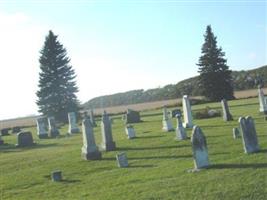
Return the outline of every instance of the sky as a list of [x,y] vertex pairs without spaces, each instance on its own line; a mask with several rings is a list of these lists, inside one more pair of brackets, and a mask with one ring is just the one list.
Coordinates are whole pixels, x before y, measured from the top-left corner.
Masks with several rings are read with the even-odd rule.
[[44,43],[45,38],[49,30],[53,31],[66,49],[72,65],[77,75],[76,81],[79,88],[78,98],[83,103],[95,97],[136,89],[148,89],[160,87],[169,84],[174,84],[184,79],[198,75],[198,68],[196,64],[201,53],[201,47],[204,41],[204,34],[207,25],[211,25],[213,31],[217,38],[218,44],[226,54],[227,62],[231,70],[247,70],[262,66],[267,64],[267,1],[232,1],[228,0],[214,1],[174,1],[153,0],[147,1],[135,0],[114,1],[64,0],[0,0],[0,88],[1,94],[0,103],[0,120],[38,114],[38,109],[36,105],[39,75],[40,70],[39,63],[40,51]]

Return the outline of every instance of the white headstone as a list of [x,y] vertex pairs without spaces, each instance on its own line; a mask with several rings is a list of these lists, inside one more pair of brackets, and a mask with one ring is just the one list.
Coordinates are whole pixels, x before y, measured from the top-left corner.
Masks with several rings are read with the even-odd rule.
[[126,134],[128,137],[128,139],[131,139],[137,137],[135,135],[135,131],[133,127],[134,126],[129,126],[128,124],[125,128]]
[[258,87],[258,95],[260,108],[259,109],[260,112],[264,112],[267,111],[267,106],[263,90],[261,87]]
[[183,110],[184,118],[184,122],[183,126],[186,128],[191,128],[195,125],[193,125],[193,121],[191,107],[189,99],[187,95],[184,95],[183,98]]
[[101,125],[102,141],[101,148],[106,151],[112,151],[116,149],[116,145],[114,141],[113,140],[112,133],[112,129],[111,122],[109,118],[109,117],[105,111],[104,112],[102,118]]
[[46,117],[41,117],[36,119],[37,127],[37,134],[40,139],[47,138],[48,138],[48,134],[47,119]]
[[177,120],[176,136],[176,139],[179,140],[183,140],[187,139],[187,136],[185,128],[183,126],[181,117],[181,113],[177,113],[179,114],[176,114]]
[[249,116],[245,117],[247,118],[241,117],[239,119],[240,129],[242,134],[242,138],[244,150],[245,153],[251,153],[258,152],[260,149],[258,142],[257,135],[254,123],[254,120]]
[[240,133],[238,128],[233,128],[233,138],[235,139],[240,138]]
[[118,167],[124,168],[122,167],[128,167],[129,165],[128,164],[128,160],[126,155],[127,154],[123,152],[118,154],[117,153],[116,157],[118,165]]
[[194,126],[192,132],[192,134],[191,138],[193,154],[194,162],[195,169],[199,169],[204,168],[209,166],[208,151],[207,146],[206,139],[202,131],[198,126]]
[[174,129],[172,125],[171,119],[169,117],[168,112],[166,106],[164,106],[163,109],[163,115],[162,126],[163,124],[162,130],[167,132],[169,131],[173,131]]
[[69,134],[78,133],[80,132],[80,128],[79,130],[76,119],[76,116],[74,112],[70,112],[68,113],[69,127],[68,132]]
[[225,121],[229,121],[233,120],[232,115],[230,113],[227,101],[226,99],[222,99],[221,101],[223,113],[223,120]]
[[99,152],[98,148],[95,143],[94,133],[90,119],[84,119],[82,123],[82,127],[83,145],[81,151],[82,151],[81,155],[83,159],[88,160],[97,160],[101,159],[102,155],[101,152]]

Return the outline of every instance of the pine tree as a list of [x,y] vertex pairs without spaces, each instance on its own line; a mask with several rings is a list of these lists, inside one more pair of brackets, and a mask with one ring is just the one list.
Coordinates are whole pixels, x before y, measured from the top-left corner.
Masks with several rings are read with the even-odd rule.
[[204,35],[205,41],[202,47],[202,54],[200,58],[198,63],[200,76],[199,77],[199,82],[201,90],[202,95],[203,95],[210,100],[215,101],[219,101],[224,98],[227,99],[232,99],[234,98],[233,94],[233,90],[231,72],[226,64],[227,60],[224,58],[225,54],[222,49],[217,47],[217,39],[214,35],[212,31],[210,24],[206,30],[206,34]]
[[37,103],[40,112],[44,115],[49,116],[54,116],[58,121],[67,122],[67,112],[78,112],[79,108],[76,94],[78,91],[75,80],[76,77],[75,72],[70,64],[70,59],[68,58],[66,50],[63,46],[58,40],[57,36],[50,30],[49,33],[45,40],[44,45],[40,52],[41,55],[39,59],[41,72],[39,74],[39,89],[36,94],[38,98]]

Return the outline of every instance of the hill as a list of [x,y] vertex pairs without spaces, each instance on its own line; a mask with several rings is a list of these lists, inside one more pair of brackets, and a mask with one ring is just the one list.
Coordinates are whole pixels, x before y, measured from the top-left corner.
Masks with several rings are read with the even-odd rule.
[[[176,84],[170,84],[165,86],[161,88],[157,88],[146,90],[146,91],[142,89],[129,91],[121,93],[117,93],[115,94],[96,97],[83,104],[82,107],[85,109],[106,107],[124,105],[134,104],[148,102],[164,100],[173,99],[179,98],[186,94],[194,96],[199,96],[198,77],[196,76],[179,82]],[[255,88],[255,81],[256,77],[260,75],[263,79],[265,84],[267,81],[267,65],[251,70],[233,71],[232,74],[234,85],[234,89],[235,91]]]

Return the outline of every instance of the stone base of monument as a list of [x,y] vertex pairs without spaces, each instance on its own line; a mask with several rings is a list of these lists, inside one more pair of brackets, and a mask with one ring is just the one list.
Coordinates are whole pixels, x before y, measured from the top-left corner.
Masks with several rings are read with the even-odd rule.
[[37,138],[42,139],[47,139],[48,138],[48,134],[42,134],[37,136],[39,137]]
[[90,152],[86,153],[82,152],[81,155],[81,157],[85,160],[101,160],[102,158],[102,153],[100,151],[96,151],[94,152]]
[[80,129],[78,128],[74,128],[70,130],[69,133],[70,134],[80,133]]
[[60,171],[54,171],[51,173],[51,177],[52,181],[57,182],[62,181],[62,172]]
[[174,131],[174,129],[170,120],[163,120],[162,123],[163,125],[162,130],[167,132],[172,131]]
[[101,149],[103,149],[105,151],[111,151],[116,150],[116,146],[115,142],[108,142],[110,143],[106,143],[101,145]]

